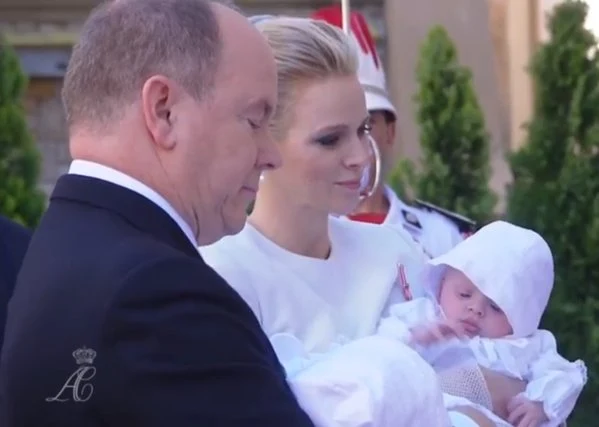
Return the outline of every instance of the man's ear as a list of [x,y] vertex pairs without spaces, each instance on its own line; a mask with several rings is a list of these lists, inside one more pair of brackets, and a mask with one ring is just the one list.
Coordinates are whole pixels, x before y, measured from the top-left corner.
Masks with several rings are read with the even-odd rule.
[[144,84],[142,88],[141,101],[143,114],[147,129],[151,135],[155,144],[161,149],[166,150],[170,150],[175,147],[176,142],[171,113],[173,105],[175,101],[175,89],[172,81],[164,76],[157,75],[149,78]]
[[390,120],[386,122],[387,140],[387,142],[391,148],[395,143],[396,131],[397,121]]

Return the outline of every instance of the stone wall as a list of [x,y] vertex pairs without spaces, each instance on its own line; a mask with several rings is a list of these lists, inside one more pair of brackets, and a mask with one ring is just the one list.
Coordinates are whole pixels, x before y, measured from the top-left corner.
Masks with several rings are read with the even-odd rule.
[[42,171],[39,184],[47,195],[51,192],[58,177],[66,171],[70,162],[70,156],[68,150],[66,125],[60,96],[61,84],[61,79],[36,79],[30,82],[25,105],[31,130],[40,150],[43,160]]

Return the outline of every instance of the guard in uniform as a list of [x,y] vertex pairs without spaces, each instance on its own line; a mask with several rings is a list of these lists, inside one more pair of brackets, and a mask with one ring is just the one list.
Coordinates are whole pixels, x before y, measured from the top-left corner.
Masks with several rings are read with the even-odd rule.
[[[475,231],[475,223],[469,219],[426,202],[419,201],[413,205],[409,205],[400,199],[387,184],[378,185],[369,197],[364,200],[350,218],[354,220],[401,227],[410,233],[415,240],[421,245],[428,256],[435,257],[444,253]],[[371,134],[377,146],[381,159],[381,171],[380,182],[385,182],[394,163],[393,145],[395,140],[395,132],[397,113],[388,96],[383,66],[377,53],[373,38],[365,18],[359,12],[351,12],[350,19],[351,37],[355,41],[359,57],[359,78],[365,93],[366,104],[371,116]],[[324,20],[333,25],[342,27],[342,14],[340,5],[318,9],[311,18]]]

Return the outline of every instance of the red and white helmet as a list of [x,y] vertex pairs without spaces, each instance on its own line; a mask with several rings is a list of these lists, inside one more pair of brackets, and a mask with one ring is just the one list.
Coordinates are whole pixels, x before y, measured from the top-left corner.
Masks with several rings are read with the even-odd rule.
[[[377,52],[375,43],[366,20],[362,14],[353,10],[350,15],[350,29],[349,33],[351,38],[356,44],[359,60],[358,76],[365,93],[367,108],[369,111],[378,110],[383,110],[391,113],[396,116],[397,113],[389,98],[387,91],[385,73],[381,62]],[[342,28],[342,11],[341,6],[337,5],[318,9],[312,14],[311,18],[323,20],[332,25]]]

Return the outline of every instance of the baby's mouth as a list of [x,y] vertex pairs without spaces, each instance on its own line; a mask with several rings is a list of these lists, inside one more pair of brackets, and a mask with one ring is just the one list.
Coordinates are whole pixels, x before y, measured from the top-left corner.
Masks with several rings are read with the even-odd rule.
[[479,333],[480,329],[476,322],[473,321],[469,319],[465,319],[461,320],[461,322],[464,327],[465,332],[471,337],[476,335]]

